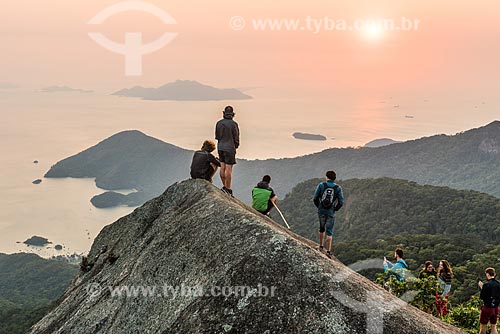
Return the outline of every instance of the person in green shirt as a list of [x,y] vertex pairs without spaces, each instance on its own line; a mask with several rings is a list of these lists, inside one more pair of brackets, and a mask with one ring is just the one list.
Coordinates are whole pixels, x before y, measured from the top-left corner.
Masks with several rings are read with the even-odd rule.
[[264,215],[268,215],[271,210],[277,203],[278,199],[274,191],[270,186],[271,178],[269,175],[265,175],[262,179],[252,191],[252,207]]

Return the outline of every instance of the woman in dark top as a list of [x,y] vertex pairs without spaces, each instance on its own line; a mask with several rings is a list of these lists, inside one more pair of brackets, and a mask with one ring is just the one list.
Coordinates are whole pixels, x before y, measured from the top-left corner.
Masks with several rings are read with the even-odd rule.
[[431,261],[426,261],[423,268],[420,273],[419,276],[420,280],[421,279],[432,277],[436,278],[437,276],[436,270],[435,269]]
[[441,299],[448,295],[451,289],[451,285],[453,276],[453,271],[450,265],[447,260],[441,260],[439,264],[438,273],[438,282],[440,289],[444,289],[441,295]]

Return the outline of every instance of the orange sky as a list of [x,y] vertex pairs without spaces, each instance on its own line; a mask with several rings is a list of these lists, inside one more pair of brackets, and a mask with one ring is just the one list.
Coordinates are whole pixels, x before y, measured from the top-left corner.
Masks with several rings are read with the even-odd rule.
[[[500,2],[493,0],[463,1],[328,1],[320,0],[300,1],[233,1],[223,0],[149,1],[171,14],[179,24],[167,27],[150,14],[136,12],[117,15],[96,28],[85,24],[100,10],[119,1],[87,0],[18,0],[4,2],[0,17],[0,33],[4,44],[0,61],[0,82],[10,82],[23,86],[38,87],[57,84],[106,91],[138,84],[159,85],[179,78],[196,80],[219,87],[234,87],[257,86],[266,88],[283,97],[292,92],[316,93],[327,96],[338,94],[373,95],[438,93],[450,97],[468,95],[476,97],[494,95],[500,83]],[[229,19],[236,14],[248,20],[255,18],[283,18],[328,17],[348,20],[367,17],[417,18],[421,21],[419,30],[407,32],[386,32],[376,40],[370,40],[358,32],[322,32],[316,35],[310,32],[269,32],[254,31],[249,27],[239,32],[229,28]],[[115,41],[121,41],[125,32],[143,32],[145,40],[150,41],[160,36],[166,29],[180,33],[174,41],[159,51],[144,57],[142,77],[124,77],[123,56],[107,51],[96,44],[87,36],[88,32],[97,30]]]

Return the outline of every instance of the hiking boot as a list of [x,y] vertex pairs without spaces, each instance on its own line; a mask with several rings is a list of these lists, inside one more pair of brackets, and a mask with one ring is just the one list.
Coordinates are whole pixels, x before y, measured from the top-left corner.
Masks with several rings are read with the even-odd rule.
[[324,253],[324,246],[320,245],[317,249],[320,253]]
[[232,190],[225,187],[222,187],[221,190],[225,193],[229,195],[234,198]]
[[326,255],[330,260],[332,258],[333,254],[329,251],[328,252],[327,250]]

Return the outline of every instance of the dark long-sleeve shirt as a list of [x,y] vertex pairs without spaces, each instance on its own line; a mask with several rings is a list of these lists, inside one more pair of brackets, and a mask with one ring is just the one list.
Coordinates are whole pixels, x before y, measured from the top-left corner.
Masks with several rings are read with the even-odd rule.
[[205,179],[211,181],[211,178],[214,172],[214,170],[210,164],[213,164],[220,167],[220,161],[209,152],[200,150],[194,153],[192,162],[191,167],[191,178],[198,178]]
[[490,279],[487,283],[484,283],[482,288],[481,290],[480,297],[483,301],[485,306],[490,308],[497,307],[499,306],[500,302],[500,282],[494,279]]
[[218,141],[218,150],[222,151],[231,152],[236,152],[236,149],[240,146],[239,134],[240,136],[238,124],[231,118],[225,118],[217,122],[215,132],[215,137]]

